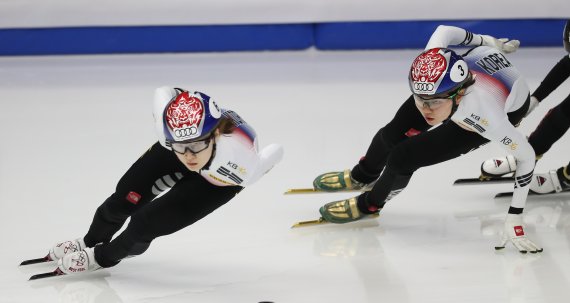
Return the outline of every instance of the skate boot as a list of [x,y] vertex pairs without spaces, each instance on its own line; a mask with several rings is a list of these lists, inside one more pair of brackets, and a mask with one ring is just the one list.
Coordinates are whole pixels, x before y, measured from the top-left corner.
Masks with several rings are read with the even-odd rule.
[[79,238],[75,240],[67,241],[55,244],[49,251],[49,257],[51,261],[56,261],[62,258],[67,254],[75,252],[80,251],[86,248],[83,238]]
[[566,172],[565,167],[562,167],[557,170],[553,170],[547,173],[539,174],[534,175],[530,184],[530,190],[538,194],[545,194],[556,193],[570,190],[570,176]]
[[483,180],[500,177],[505,175],[511,173],[515,172],[517,167],[515,157],[511,155],[507,155],[506,157],[502,157],[490,159],[483,162],[481,166],[481,174],[480,179]]
[[67,254],[62,258],[58,262],[58,269],[62,272],[66,274],[72,274],[83,273],[93,271],[98,269],[102,267],[95,261],[94,255],[94,248],[85,248],[85,249],[71,253]]
[[313,182],[313,185],[316,190],[320,190],[328,192],[359,190],[365,191],[369,190],[373,187],[374,183],[366,184],[358,182],[353,179],[351,175],[351,171],[348,169],[341,172],[331,172],[319,175]]
[[378,212],[368,215],[369,214],[364,214],[358,209],[357,202],[357,196],[352,198],[338,201],[331,202],[326,204],[319,209],[320,214],[325,221],[332,223],[340,224],[347,223],[359,220],[368,216],[377,214]]

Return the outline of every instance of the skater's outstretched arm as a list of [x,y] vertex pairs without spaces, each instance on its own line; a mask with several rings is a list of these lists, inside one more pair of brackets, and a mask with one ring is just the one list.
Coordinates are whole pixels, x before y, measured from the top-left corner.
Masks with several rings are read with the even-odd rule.
[[488,35],[482,35],[473,33],[461,28],[450,26],[440,25],[434,32],[427,44],[425,50],[428,50],[434,48],[446,48],[451,45],[476,46],[488,46],[493,47],[505,53],[510,53],[516,51],[520,45],[520,41],[516,40],[510,40],[506,38],[498,39]]

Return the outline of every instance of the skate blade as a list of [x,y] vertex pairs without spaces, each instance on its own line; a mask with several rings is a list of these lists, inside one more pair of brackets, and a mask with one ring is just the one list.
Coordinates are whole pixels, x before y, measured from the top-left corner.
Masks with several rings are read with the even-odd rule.
[[477,178],[466,178],[456,179],[453,184],[454,185],[471,185],[490,184],[494,184],[513,183],[514,181],[514,177],[491,177],[481,176]]
[[302,221],[301,221],[294,224],[290,227],[293,228],[304,227],[318,225],[324,224],[328,224],[329,222],[325,220],[322,217],[316,220]]
[[289,189],[284,193],[285,195],[290,194],[298,194],[313,193],[317,193],[322,192],[322,191],[314,189],[315,188],[292,188],[294,189]]
[[[295,228],[312,226],[326,224],[327,224],[331,223],[327,221],[321,217],[322,218],[316,219],[318,220],[301,221],[296,223],[291,226],[291,228]],[[360,220],[354,222],[364,221],[366,220],[378,218],[381,215],[378,213],[374,214],[372,214]]]
[[353,189],[333,191],[326,191],[318,189],[312,188],[292,188],[294,189],[289,189],[284,192],[285,195],[300,194],[324,193],[333,193],[352,192],[361,192],[364,190],[357,190]]
[[58,268],[52,272],[48,272],[34,275],[29,278],[29,281],[37,280],[47,278],[58,276],[67,275]]
[[22,261],[20,264],[20,266],[24,266],[34,264],[44,263],[54,261],[49,258],[49,253],[48,255],[42,258],[31,259]]
[[490,176],[481,174],[478,178],[481,181],[492,181],[496,180],[498,181],[503,180],[507,181],[510,180],[514,181],[514,175],[513,173],[509,173],[501,176]]

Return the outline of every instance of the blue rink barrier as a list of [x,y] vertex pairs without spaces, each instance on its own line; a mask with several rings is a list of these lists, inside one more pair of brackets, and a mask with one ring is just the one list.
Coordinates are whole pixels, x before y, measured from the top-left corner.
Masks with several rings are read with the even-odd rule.
[[0,29],[0,55],[44,55],[95,54],[145,53],[190,52],[249,51],[268,50],[295,50],[306,49],[314,45],[313,36],[313,26],[309,24],[277,24],[273,25],[224,25],[202,26],[160,26],[116,27],[83,27],[61,28],[17,29]]
[[323,23],[315,25],[315,45],[317,49],[326,50],[388,49],[417,48],[424,48],[431,35],[438,25],[449,25],[464,28],[472,32],[486,34],[501,38],[505,37],[520,40],[522,47],[533,47],[562,46],[562,33],[566,20],[555,19],[533,20],[484,20],[462,21],[414,21],[404,22],[400,21],[386,22]]
[[423,48],[436,27],[441,24],[459,26],[476,33],[481,33],[521,40],[522,46],[542,46],[546,47],[562,45],[562,31],[566,20],[556,19],[523,19],[519,20],[425,21],[344,22],[293,24],[227,25],[191,26],[158,26],[92,27],[11,29],[0,29],[0,55],[48,55],[93,54],[148,53],[198,52],[252,51],[273,50],[302,50],[312,47],[322,50],[400,49],[413,48]]

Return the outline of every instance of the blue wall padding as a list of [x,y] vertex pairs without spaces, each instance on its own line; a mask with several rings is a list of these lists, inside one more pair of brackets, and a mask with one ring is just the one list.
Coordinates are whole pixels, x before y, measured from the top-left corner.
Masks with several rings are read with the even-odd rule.
[[225,25],[193,26],[84,27],[19,29],[0,29],[0,55],[44,55],[136,53],[248,51],[273,50],[302,50],[313,46],[321,50],[395,49],[416,48],[423,48],[434,30],[440,24],[459,26],[473,32],[518,39],[522,41],[522,46],[562,46],[562,31],[566,20],[556,19],[524,19],[520,20],[434,21],[345,22],[306,24]]
[[203,26],[159,26],[137,27],[96,27],[25,29],[0,29],[0,55],[38,55],[61,54],[98,54],[121,53],[199,52],[224,51],[290,50],[306,49],[314,45],[313,26],[309,24],[281,24],[277,25],[231,25]]
[[315,45],[317,49],[326,50],[386,49],[419,48],[424,48],[436,27],[441,24],[461,27],[475,33],[488,34],[499,38],[506,37],[521,40],[521,46],[562,46],[562,33],[566,20],[540,20],[534,19],[532,20],[488,20],[466,21],[414,21],[404,22],[400,21],[384,22],[323,23],[315,25]]

